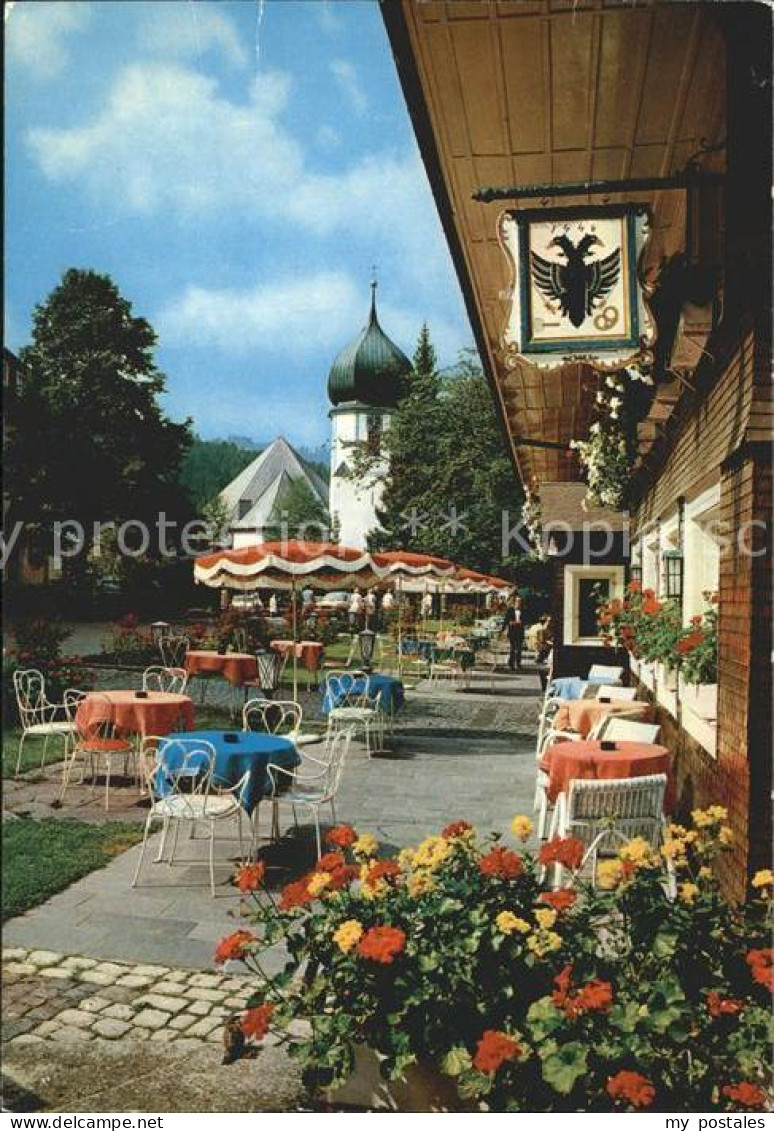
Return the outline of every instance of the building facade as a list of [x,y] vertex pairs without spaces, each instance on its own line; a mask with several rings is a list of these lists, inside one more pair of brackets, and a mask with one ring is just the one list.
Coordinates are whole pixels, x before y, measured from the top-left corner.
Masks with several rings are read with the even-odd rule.
[[[381,500],[387,468],[386,460],[378,458],[384,436],[399,400],[404,382],[412,372],[411,362],[384,332],[379,324],[376,307],[376,283],[373,283],[369,319],[361,333],[340,352],[332,365],[328,381],[328,393],[331,404],[331,464],[329,509],[332,528],[341,544],[365,549],[369,532],[378,526],[377,511]],[[372,458],[367,476],[359,476],[355,460],[357,448],[367,447]]]

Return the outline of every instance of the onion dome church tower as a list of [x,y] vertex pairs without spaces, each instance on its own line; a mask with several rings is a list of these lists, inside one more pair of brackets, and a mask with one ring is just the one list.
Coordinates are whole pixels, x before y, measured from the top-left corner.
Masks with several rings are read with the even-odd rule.
[[354,444],[367,444],[375,453],[380,450],[382,433],[388,428],[402,391],[404,379],[413,372],[411,362],[383,331],[378,321],[376,307],[376,281],[372,285],[371,311],[367,325],[356,338],[339,353],[331,368],[328,381],[328,395],[333,407],[329,413],[332,428],[330,493],[329,508],[331,523],[343,545],[364,549],[368,533],[378,525],[376,511],[380,501],[387,468],[386,460],[363,485],[349,477]]

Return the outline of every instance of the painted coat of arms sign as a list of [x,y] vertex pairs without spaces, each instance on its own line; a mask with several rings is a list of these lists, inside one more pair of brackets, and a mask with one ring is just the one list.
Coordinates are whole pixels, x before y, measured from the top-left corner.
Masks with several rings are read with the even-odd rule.
[[637,275],[637,264],[647,236],[647,216],[644,210],[633,206],[607,207],[579,210],[508,211],[500,215],[499,238],[512,266],[514,277],[509,315],[503,337],[507,365],[521,357],[542,367],[560,364],[568,359],[585,360],[600,368],[616,368],[645,355],[652,344],[652,324]]

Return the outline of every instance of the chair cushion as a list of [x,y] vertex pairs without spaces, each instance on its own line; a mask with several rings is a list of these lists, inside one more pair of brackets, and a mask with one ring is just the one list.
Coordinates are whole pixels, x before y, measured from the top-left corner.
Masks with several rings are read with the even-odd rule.
[[83,752],[93,752],[102,754],[134,752],[134,748],[128,740],[119,738],[95,738],[82,741],[78,745],[77,749]]
[[34,724],[26,728],[26,734],[52,735],[57,734],[72,734],[77,732],[74,724],[65,721],[60,722],[54,721],[54,722]]
[[153,811],[158,816],[182,819],[217,819],[236,811],[238,806],[233,796],[223,796],[211,795],[206,798],[199,796],[184,796],[176,794],[168,797],[160,798],[154,802]]
[[329,718],[338,719],[367,720],[376,713],[373,708],[340,707],[332,709],[329,713]]

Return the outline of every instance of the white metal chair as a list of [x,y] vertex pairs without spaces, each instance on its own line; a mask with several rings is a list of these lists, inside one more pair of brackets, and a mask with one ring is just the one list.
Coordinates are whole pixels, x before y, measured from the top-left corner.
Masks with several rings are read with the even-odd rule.
[[461,681],[464,674],[457,652],[453,647],[441,646],[436,645],[431,655],[429,678],[431,683],[454,682]]
[[602,665],[596,664],[592,665],[586,678],[591,683],[602,683],[615,685],[619,685],[623,679],[624,667]]
[[52,737],[62,739],[64,743],[64,754],[66,758],[70,746],[76,735],[75,727],[69,719],[55,716],[65,714],[64,704],[51,703],[46,696],[45,679],[42,673],[36,669],[18,669],[13,674],[13,684],[22,733],[19,742],[15,773],[17,777],[20,771],[24,742],[29,737],[44,738],[44,743],[40,766],[44,767],[49,741]]
[[384,717],[381,707],[381,692],[372,693],[369,677],[363,673],[353,672],[330,673],[326,678],[325,696],[332,705],[328,713],[328,731],[329,739],[337,732],[345,728],[362,729],[369,757],[372,752],[371,738],[373,733],[377,735],[381,748],[383,737]]
[[291,700],[286,701],[255,698],[245,703],[242,714],[243,730],[287,736],[292,739],[294,735],[300,731],[303,714],[300,704]]
[[594,697],[598,700],[607,698],[622,701],[636,701],[637,689],[605,684],[595,685],[596,693]]
[[187,636],[180,634],[170,634],[160,639],[159,647],[164,667],[169,668],[180,668],[184,666],[185,658],[189,648],[189,640]]
[[76,732],[75,743],[63,769],[63,779],[60,800],[64,799],[75,764],[80,758],[83,762],[83,772],[88,761],[90,769],[93,793],[95,787],[97,767],[105,772],[104,808],[109,809],[110,786],[116,762],[123,762],[124,775],[128,775],[130,763],[134,763],[136,776],[137,751],[131,740],[120,735],[114,719],[114,708],[109,698],[98,693],[86,693],[72,689],[65,692],[65,707]]
[[279,835],[279,807],[284,804],[292,808],[294,820],[297,824],[297,808],[308,808],[314,822],[318,860],[322,853],[320,826],[320,808],[324,805],[330,805],[333,821],[337,821],[335,801],[355,728],[350,726],[331,735],[322,758],[315,758],[305,752],[301,767],[290,771],[274,764],[268,764],[267,773],[272,785],[271,799],[273,808],[272,826],[275,836]]
[[151,665],[144,670],[142,680],[142,690],[149,691],[172,692],[181,694],[185,692],[188,680],[188,674],[184,667],[166,667],[155,665]]
[[[577,875],[590,860],[592,865],[592,881],[596,881],[596,865],[600,853],[617,851],[622,844],[636,837],[643,837],[656,851],[660,846],[665,825],[663,810],[667,781],[665,773],[629,779],[601,780],[572,780],[568,794],[559,794],[552,824],[551,836],[579,838],[587,847]],[[563,867],[559,863],[555,867],[554,888],[562,887]],[[673,890],[674,880],[670,869],[670,894]]]
[[137,886],[144,858],[149,832],[154,821],[162,821],[162,837],[155,863],[162,862],[170,828],[172,833],[168,862],[169,867],[173,865],[181,823],[187,825],[191,834],[199,823],[208,826],[208,860],[211,894],[215,897],[214,860],[215,830],[217,825],[236,817],[241,860],[246,860],[252,853],[254,833],[251,837],[249,851],[245,852],[242,830],[243,808],[239,800],[249,778],[249,771],[232,787],[219,787],[213,781],[216,752],[213,744],[198,738],[167,739],[149,736],[143,743],[141,761],[151,799],[151,806],[146,818],[141,849],[131,886]]
[[660,734],[660,726],[656,724],[651,724],[638,721],[645,709],[638,713],[629,712],[608,716],[603,720],[605,724],[603,734],[596,736],[612,741],[631,741],[649,744],[657,744]]

